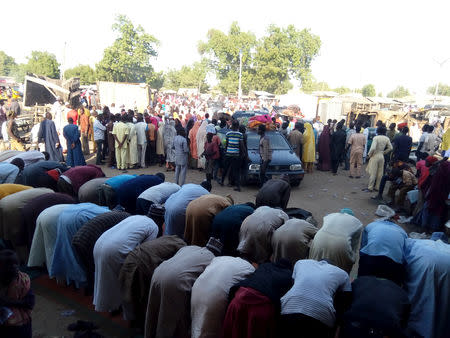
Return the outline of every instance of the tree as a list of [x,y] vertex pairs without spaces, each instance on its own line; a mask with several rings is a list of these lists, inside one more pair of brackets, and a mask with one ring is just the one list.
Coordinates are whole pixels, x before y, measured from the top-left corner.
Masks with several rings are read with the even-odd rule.
[[11,73],[17,65],[13,57],[10,56],[5,53],[6,52],[0,51],[0,75],[9,76],[11,75]]
[[394,90],[388,93],[387,96],[389,98],[400,98],[411,95],[408,89],[402,86],[397,86]]
[[163,72],[162,71],[160,72],[153,72],[151,76],[147,79],[147,83],[149,84],[151,88],[159,90],[160,89],[163,87],[165,80],[165,76]]
[[139,25],[135,27],[129,18],[124,15],[117,15],[116,22],[112,27],[114,32],[118,33],[118,37],[112,45],[104,50],[103,58],[97,65],[97,76],[101,80],[120,82],[147,82],[151,77],[153,72],[153,68],[150,63],[151,59],[157,55],[156,47],[159,42],[155,37],[145,32],[143,28]]
[[278,94],[286,93],[293,86],[290,82],[290,77],[304,83],[311,76],[310,71],[311,60],[317,55],[320,47],[320,39],[312,34],[306,29],[299,31],[291,24],[286,28],[281,28],[274,25],[269,25],[267,32],[267,36],[262,37],[258,42],[254,59],[255,73],[254,84],[256,88]]
[[24,82],[24,78],[27,72],[27,64],[16,64],[11,70],[9,74],[9,76],[15,77],[14,78],[17,83],[22,83]]
[[351,89],[344,86],[339,86],[341,87],[338,87],[331,90],[341,95],[346,93],[350,93],[351,91]]
[[252,57],[251,52],[256,44],[256,38],[254,34],[249,32],[242,32],[237,22],[233,22],[229,30],[228,35],[217,29],[210,29],[207,34],[207,42],[199,42],[198,47],[198,51],[207,62],[210,69],[214,71],[216,76],[219,81],[218,87],[225,93],[230,94],[236,94],[238,89],[240,58],[240,50],[242,53],[242,88],[244,92],[248,92],[251,88],[252,71],[251,67]]
[[361,88],[361,92],[364,97],[371,97],[376,96],[376,92],[375,87],[373,84],[367,84]]
[[177,90],[180,88],[197,88],[201,92],[206,92],[209,88],[206,82],[207,68],[206,62],[204,61],[202,62],[197,62],[190,66],[184,66],[179,70],[170,70],[166,75],[164,86],[168,88],[173,90]]
[[315,78],[312,75],[308,80],[303,83],[302,84],[302,90],[306,93],[311,93],[316,91],[329,90],[330,90],[330,86],[325,81],[321,81],[317,82]]
[[73,77],[77,77],[80,78],[80,82],[83,86],[84,85],[92,84],[96,82],[96,77],[95,70],[93,69],[88,65],[79,65],[75,67],[70,69],[67,69],[64,73],[65,78],[68,79]]
[[57,80],[60,76],[60,72],[59,67],[60,65],[57,60],[55,55],[44,51],[32,51],[31,56],[27,58],[28,62],[25,67],[25,70],[30,73],[33,73],[37,75],[43,75]]
[[[450,86],[445,84],[440,83],[439,82],[437,95],[446,96],[450,96]],[[434,95],[435,93],[435,86],[432,86],[427,89],[427,93]]]

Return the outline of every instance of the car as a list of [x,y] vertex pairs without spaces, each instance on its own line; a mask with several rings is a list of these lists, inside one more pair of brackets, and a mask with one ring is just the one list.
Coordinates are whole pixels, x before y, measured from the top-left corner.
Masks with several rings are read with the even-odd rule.
[[[272,151],[272,159],[266,171],[267,176],[274,178],[283,175],[288,175],[291,186],[299,186],[304,176],[304,172],[301,161],[297,156],[289,143],[283,135],[277,131],[266,131],[266,136],[269,138]],[[248,153],[248,162],[244,170],[241,171],[241,184],[259,183],[259,179],[261,158],[259,152],[259,143],[260,137],[255,130],[250,130],[246,132]],[[228,130],[219,130],[219,136],[223,142],[222,144],[225,144],[225,135]]]

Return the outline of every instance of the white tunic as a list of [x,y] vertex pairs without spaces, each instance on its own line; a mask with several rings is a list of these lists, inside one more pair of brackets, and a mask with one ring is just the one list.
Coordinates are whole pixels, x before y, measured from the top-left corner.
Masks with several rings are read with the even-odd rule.
[[127,218],[102,234],[95,244],[93,254],[94,255],[95,269],[94,298],[93,303],[97,312],[112,311],[118,309],[122,301],[120,289],[119,276],[120,270],[124,261],[129,253],[137,246],[142,243],[156,238],[158,233],[158,228],[153,220],[145,216],[135,215]]
[[164,204],[169,197],[173,194],[179,191],[181,188],[180,186],[174,183],[170,182],[165,182],[149,188],[140,194],[138,198],[140,198],[154,203],[155,204]]
[[59,204],[50,207],[42,211],[39,215],[36,221],[36,226],[29,255],[28,264],[29,267],[42,266],[46,264],[48,270],[50,269],[57,235],[57,221],[61,212],[73,204]]
[[222,324],[225,317],[228,304],[228,294],[231,287],[251,274],[255,269],[249,262],[242,259],[228,256],[215,257],[195,282],[192,289],[191,302],[191,316],[192,320],[191,337],[193,338],[220,337],[222,330]]

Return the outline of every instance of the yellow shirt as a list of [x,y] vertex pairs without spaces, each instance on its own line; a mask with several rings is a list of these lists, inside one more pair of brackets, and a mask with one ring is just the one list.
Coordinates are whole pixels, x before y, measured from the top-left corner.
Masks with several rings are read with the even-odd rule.
[[[123,141],[126,135],[127,136],[129,133],[129,128],[126,124],[122,122],[119,122],[115,124],[113,128],[112,134],[117,136],[117,138],[119,141]],[[126,149],[128,145],[128,142],[125,141],[123,144],[122,149]],[[117,149],[119,145],[116,140],[115,146]]]
[[24,190],[30,189],[33,187],[17,184],[11,184],[7,183],[9,184],[1,184],[0,187],[0,199],[2,199],[7,196]]

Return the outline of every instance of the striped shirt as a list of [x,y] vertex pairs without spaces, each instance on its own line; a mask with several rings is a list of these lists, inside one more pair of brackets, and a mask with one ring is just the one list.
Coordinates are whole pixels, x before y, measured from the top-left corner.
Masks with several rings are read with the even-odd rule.
[[239,156],[240,152],[240,142],[243,141],[243,134],[238,131],[230,131],[226,133],[227,147],[226,151],[226,155],[233,156]]
[[308,260],[299,260],[295,265],[293,273],[294,285],[281,299],[281,314],[302,314],[320,321],[329,327],[333,327],[335,323],[335,311],[333,303],[334,296],[337,291],[351,291],[351,286],[348,274],[343,270],[324,261]]

